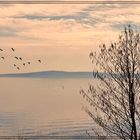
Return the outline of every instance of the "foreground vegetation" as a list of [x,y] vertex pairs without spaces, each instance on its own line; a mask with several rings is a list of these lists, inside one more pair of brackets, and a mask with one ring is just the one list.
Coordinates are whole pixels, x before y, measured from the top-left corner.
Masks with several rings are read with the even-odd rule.
[[[90,58],[93,64],[97,69],[96,76],[100,82],[99,82],[98,86],[91,84],[89,85],[89,89],[86,91],[82,89],[80,92],[89,104],[89,106],[85,107],[85,110],[88,114],[98,125],[100,129],[104,133],[100,134],[98,130],[93,130],[97,135],[112,136],[116,136],[122,139],[139,140],[140,124],[140,38],[139,33],[135,30],[129,25],[124,30],[120,35],[118,41],[109,45],[111,46],[107,46],[104,44],[100,45],[100,52],[90,52]],[[101,76],[100,72],[106,73],[109,76],[102,75]]]

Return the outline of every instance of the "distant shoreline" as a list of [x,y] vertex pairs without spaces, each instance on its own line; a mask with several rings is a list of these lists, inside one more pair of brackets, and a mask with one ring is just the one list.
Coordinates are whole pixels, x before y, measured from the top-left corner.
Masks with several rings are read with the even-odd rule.
[[27,77],[34,78],[93,78],[93,72],[85,72],[87,71],[83,72],[76,72],[60,71],[40,71],[42,72],[38,72],[22,73],[18,73],[4,74],[0,74],[0,78],[3,77],[8,77],[15,78],[13,77],[18,78],[18,77],[21,78],[19,77],[24,78],[29,78]]

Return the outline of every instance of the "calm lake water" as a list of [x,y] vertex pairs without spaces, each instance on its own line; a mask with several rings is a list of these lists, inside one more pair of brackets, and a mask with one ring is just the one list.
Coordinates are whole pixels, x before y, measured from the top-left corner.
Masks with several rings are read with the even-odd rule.
[[28,136],[33,135],[44,135],[55,136],[53,135],[62,136],[78,136],[87,135],[86,131],[90,132],[92,127],[94,126],[93,122],[92,122],[90,117],[82,110],[82,106],[86,104],[84,100],[79,93],[79,89],[88,87],[88,83],[92,80],[90,79],[53,79],[41,78],[43,79],[37,78],[0,78],[0,136],[11,135],[24,135]]

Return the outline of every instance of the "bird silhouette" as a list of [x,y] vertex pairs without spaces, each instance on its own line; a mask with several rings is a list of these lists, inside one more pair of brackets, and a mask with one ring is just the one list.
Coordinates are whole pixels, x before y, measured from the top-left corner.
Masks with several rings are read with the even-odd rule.
[[41,60],[39,60],[37,61],[41,63]]
[[13,51],[15,51],[15,49],[13,48],[10,49]]
[[[27,61],[26,58],[21,55],[21,56],[17,54],[14,53],[15,51],[17,53],[16,49],[12,47],[10,47],[9,49],[12,53],[13,51],[13,55],[14,54],[12,57],[13,61],[12,66],[12,68],[14,68],[18,70],[20,70],[25,67],[25,68],[29,65],[33,64],[32,60],[27,59]],[[7,57],[4,55],[0,56],[1,61],[7,60]],[[42,58],[38,58],[34,61],[37,63],[42,63],[44,62],[40,59]],[[6,50],[2,48],[0,48],[1,55],[3,50],[5,53],[6,51]],[[64,89],[64,86],[62,86],[62,89]],[[24,61],[25,59],[26,61]]]
[[18,70],[21,70],[19,69],[21,68],[17,67]]
[[21,59],[23,58],[19,57],[20,60],[23,60]]
[[15,56],[14,59],[15,57],[18,61],[18,57]]

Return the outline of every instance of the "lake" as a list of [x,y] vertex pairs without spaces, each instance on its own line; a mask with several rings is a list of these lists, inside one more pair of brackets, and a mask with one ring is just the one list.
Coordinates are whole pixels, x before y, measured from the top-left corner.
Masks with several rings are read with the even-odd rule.
[[62,136],[86,136],[88,131],[89,133],[94,125],[94,124],[90,117],[82,110],[82,106],[86,104],[86,103],[82,97],[79,93],[81,88],[87,88],[89,83],[91,79],[61,79],[49,78],[51,79],[43,78],[0,78],[0,136],[9,136],[22,135],[29,136],[33,135]]

